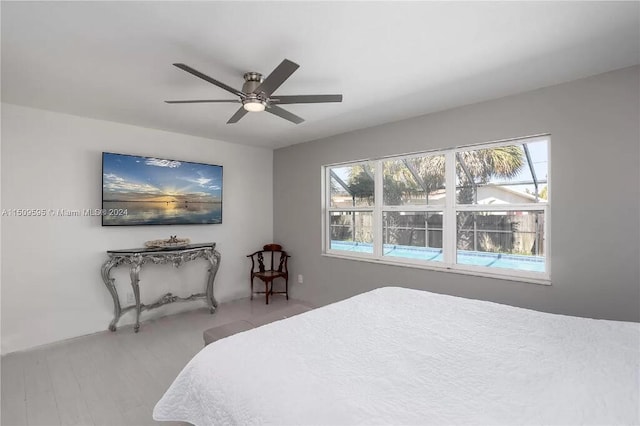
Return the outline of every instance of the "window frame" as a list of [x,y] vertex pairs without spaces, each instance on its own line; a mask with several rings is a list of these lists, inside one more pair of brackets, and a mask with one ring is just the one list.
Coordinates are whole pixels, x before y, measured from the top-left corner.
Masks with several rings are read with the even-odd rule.
[[349,252],[348,257],[352,257],[368,259],[372,259],[376,252],[375,234],[376,218],[375,208],[378,197],[378,185],[376,185],[378,173],[377,164],[374,169],[374,201],[372,206],[356,207],[331,207],[331,175],[328,171],[332,168],[343,166],[355,166],[364,165],[377,160],[361,160],[358,161],[339,163],[323,166],[322,169],[324,187],[322,188],[323,200],[323,214],[324,218],[322,231],[324,236],[323,253],[329,253],[335,255],[339,255],[347,252],[343,250],[334,250],[330,249],[331,231],[331,212],[371,212],[373,217],[372,231],[373,235],[373,253],[355,252]]
[[[448,149],[430,150],[405,154],[328,164],[321,167],[322,179],[322,255],[332,257],[431,270],[444,271],[470,275],[549,285],[551,281],[550,266],[550,245],[549,238],[551,223],[549,212],[551,200],[551,160],[550,155],[551,137],[548,133],[538,135],[460,146]],[[456,154],[460,152],[518,144],[529,144],[543,141],[547,142],[547,201],[513,204],[458,204],[456,197]],[[457,213],[466,211],[477,212],[541,211],[544,217],[543,238],[543,250],[545,261],[545,272],[536,272],[513,269],[461,264],[457,264]],[[403,205],[388,206],[383,204],[383,162],[391,160],[398,160],[437,155],[445,155],[445,204]],[[383,256],[383,213],[396,211],[442,212],[443,218],[442,245],[443,261],[434,261],[387,256]],[[367,163],[374,166],[374,199],[373,206],[361,207],[331,207],[331,176],[330,172],[332,168],[358,165]],[[373,246],[373,253],[365,253],[331,249],[331,213],[337,211],[359,211],[372,212],[373,218],[372,230]]]

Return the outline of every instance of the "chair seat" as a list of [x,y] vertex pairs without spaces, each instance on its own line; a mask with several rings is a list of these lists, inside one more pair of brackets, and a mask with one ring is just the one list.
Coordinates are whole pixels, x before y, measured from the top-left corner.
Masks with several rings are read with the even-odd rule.
[[269,271],[259,272],[254,273],[253,276],[262,279],[272,279],[280,277],[285,277],[286,273],[278,271],[274,271],[270,270]]

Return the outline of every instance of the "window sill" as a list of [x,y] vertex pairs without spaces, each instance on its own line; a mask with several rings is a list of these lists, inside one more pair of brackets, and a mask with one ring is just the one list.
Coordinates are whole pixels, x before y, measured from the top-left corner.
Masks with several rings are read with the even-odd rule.
[[379,259],[360,256],[353,256],[323,252],[321,256],[332,258],[357,261],[394,266],[407,267],[411,268],[459,274],[480,277],[497,279],[509,281],[551,286],[551,280],[547,278],[541,278],[509,275],[505,274],[473,270],[469,270],[444,266],[441,267],[434,265],[419,264],[410,262],[394,261],[383,259]]

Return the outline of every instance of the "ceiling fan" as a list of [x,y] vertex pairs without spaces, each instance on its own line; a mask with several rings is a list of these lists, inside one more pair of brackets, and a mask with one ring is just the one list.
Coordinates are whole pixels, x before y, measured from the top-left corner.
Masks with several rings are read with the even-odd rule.
[[303,123],[304,119],[278,106],[285,104],[342,102],[342,94],[328,95],[305,95],[281,96],[272,94],[298,69],[299,65],[285,58],[265,79],[259,72],[248,72],[244,74],[244,83],[241,91],[233,88],[202,73],[182,63],[174,63],[173,65],[185,71],[219,87],[239,97],[237,100],[188,100],[164,101],[171,104],[190,103],[242,103],[242,105],[227,122],[227,124],[236,123],[249,112],[257,112],[266,111],[297,124]]

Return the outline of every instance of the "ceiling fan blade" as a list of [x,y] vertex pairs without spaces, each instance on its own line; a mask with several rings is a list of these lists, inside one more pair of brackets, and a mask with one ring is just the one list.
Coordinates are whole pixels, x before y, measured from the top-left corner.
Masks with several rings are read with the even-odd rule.
[[288,79],[299,67],[299,65],[289,60],[285,59],[276,67],[254,91],[256,93],[264,92],[266,96],[270,96],[276,89],[282,85],[284,81]]
[[269,99],[271,103],[280,104],[289,104],[312,103],[321,103],[338,102],[342,102],[342,94],[337,94],[335,95],[307,95],[285,96],[275,96]]
[[265,109],[266,111],[285,119],[294,123],[299,124],[305,121],[305,120],[298,116],[290,112],[275,105],[271,105]]
[[240,107],[236,112],[227,122],[227,124],[231,124],[236,123],[249,112],[243,108],[245,107]]
[[172,104],[176,104],[195,103],[238,103],[241,101],[239,100],[177,100],[175,101],[165,101],[165,103]]
[[173,65],[187,72],[200,78],[221,88],[242,98],[248,96],[244,93],[227,85],[212,78],[182,63],[174,63]]

